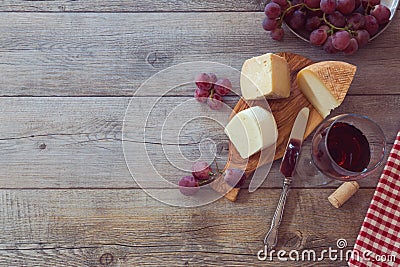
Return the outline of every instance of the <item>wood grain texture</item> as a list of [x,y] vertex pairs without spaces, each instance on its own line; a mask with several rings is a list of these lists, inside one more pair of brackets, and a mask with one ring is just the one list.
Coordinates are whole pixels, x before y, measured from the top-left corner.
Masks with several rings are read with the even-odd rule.
[[106,2],[99,0],[90,1],[76,0],[72,1],[60,0],[28,1],[17,0],[19,1],[4,0],[0,8],[0,11],[8,11],[55,12],[198,12],[243,11],[262,11],[266,1],[264,0],[250,0],[228,1],[216,0],[218,1],[205,0],[207,1],[176,0],[170,1],[166,0],[156,1],[145,0],[139,1],[119,0]]
[[[0,178],[0,188],[131,188],[136,186],[127,169],[122,150],[121,136],[124,114],[130,98],[126,97],[88,97],[76,98],[44,97],[40,98],[20,97],[9,97],[0,99]],[[400,127],[399,116],[400,96],[348,96],[341,107],[331,115],[355,112],[369,116],[383,127],[389,143],[393,143],[397,131]],[[227,161],[228,141],[221,127],[204,121],[202,127],[213,130],[205,133],[203,128],[192,128],[187,132],[182,134],[182,150],[187,157],[196,157],[199,143],[205,138],[211,138],[216,140],[221,167]],[[183,174],[165,159],[159,138],[149,136],[146,141],[146,148],[152,152],[152,162],[156,168],[162,170],[162,175],[174,182]],[[167,115],[176,106],[189,98],[183,97],[165,97],[159,109],[155,110],[153,123],[146,128],[155,134],[160,131],[164,121],[158,117]],[[269,187],[280,187],[281,181],[277,162],[264,186]],[[157,98],[143,97],[140,101],[142,109],[148,110]],[[128,138],[143,145],[145,138],[139,132]],[[373,186],[379,174],[367,182],[366,186]],[[305,187],[306,180],[301,180],[296,186]],[[233,107],[237,100],[233,98],[229,103]],[[306,140],[305,149],[309,149],[310,140]]]
[[[400,90],[398,86],[398,60],[400,36],[398,32],[399,16],[382,36],[352,57],[329,55],[317,48],[311,47],[287,32],[284,43],[273,42],[261,27],[263,0],[213,1],[164,0],[158,1],[117,1],[49,0],[40,1],[4,0],[0,6],[0,162],[0,266],[24,267],[51,266],[242,266],[345,266],[342,261],[305,262],[259,262],[256,258],[276,206],[282,181],[278,171],[279,161],[275,162],[269,177],[260,190],[253,194],[245,194],[243,189],[236,204],[223,199],[215,203],[194,209],[172,208],[154,200],[138,188],[127,169],[123,154],[121,136],[123,117],[130,98],[144,81],[161,70],[179,63],[201,60],[215,61],[240,69],[245,59],[268,52],[290,51],[301,54],[313,60],[343,60],[359,66],[359,73],[342,107],[333,113],[355,112],[368,115],[382,125],[389,143],[393,142],[399,123]],[[352,247],[366,211],[379,175],[364,181],[361,190],[339,210],[331,207],[326,198],[337,185],[333,184],[326,188],[311,188],[304,179],[296,180],[288,198],[287,209],[280,232],[279,247],[288,250],[313,248],[318,252],[331,246],[335,249],[337,238],[345,238]],[[154,164],[169,180],[177,179],[177,171],[165,162],[158,138],[144,140],[138,133],[128,137],[139,144],[145,144],[152,155]],[[192,87],[164,99],[155,115],[163,116],[178,103],[192,97]],[[183,134],[185,156],[196,157],[197,145],[205,135],[195,129]],[[206,124],[218,144],[217,149],[222,161],[227,158],[227,140],[213,124]],[[160,96],[159,90],[152,90],[140,100],[141,107],[146,108]],[[160,126],[157,120],[152,120],[146,130],[157,132]],[[187,72],[174,74],[170,79],[187,78]],[[230,98],[228,103],[233,107],[237,99]]]
[[[262,189],[253,194],[245,196],[235,203],[222,199],[212,204],[194,209],[188,209],[169,207],[151,198],[139,190],[0,190],[1,231],[0,236],[0,266],[6,266],[182,266],[288,266],[288,262],[280,262],[275,257],[273,263],[258,261],[256,253],[263,248],[262,241],[267,231],[281,190],[268,190]],[[285,213],[280,230],[278,248],[286,251],[312,249],[319,253],[330,246],[336,249],[336,241],[340,238],[347,239],[349,248],[353,245],[373,193],[371,189],[362,189],[347,203],[339,210],[331,206],[326,199],[333,189],[307,190],[292,189],[289,194],[286,209],[291,212]],[[320,262],[291,262],[289,266],[344,266],[344,261],[330,261],[326,258]]]
[[[394,55],[400,54],[400,46],[392,45],[400,42],[398,28],[400,17],[396,16],[391,26],[377,39],[351,57],[327,54],[319,48],[310,46],[287,32],[284,42],[274,42],[260,26],[264,15],[260,12],[251,12],[194,13],[125,13],[121,14],[105,13],[0,13],[0,73],[0,96],[131,96],[144,81],[159,71],[178,63],[202,60],[214,61],[226,64],[240,70],[243,63],[248,58],[270,52],[290,51],[307,57],[314,61],[333,60],[343,60],[358,66],[358,73],[348,94],[400,94],[397,77],[399,62]],[[178,92],[181,95],[192,95],[192,90]],[[46,1],[30,1],[24,3],[39,4]]]
[[236,11],[263,11],[265,4],[269,1],[261,0],[220,1],[222,0],[209,1],[211,0],[203,1],[178,0],[168,1],[164,0],[155,2],[147,0],[141,1],[118,0],[106,2],[98,0],[94,1],[73,0],[75,1],[57,0],[27,1],[21,0],[11,1],[13,0],[4,0],[0,7],[0,11],[44,12],[183,12],[197,12]]

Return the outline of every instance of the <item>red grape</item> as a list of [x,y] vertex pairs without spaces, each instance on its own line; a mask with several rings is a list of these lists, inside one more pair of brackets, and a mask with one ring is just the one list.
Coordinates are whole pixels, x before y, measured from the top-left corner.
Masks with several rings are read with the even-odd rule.
[[271,2],[265,6],[265,10],[264,11],[266,16],[271,19],[275,19],[279,17],[281,13],[281,7],[277,3]]
[[368,5],[368,1],[366,1],[362,0],[362,5],[363,9],[361,10],[363,14],[370,14],[370,12],[372,8],[372,6]]
[[229,94],[232,89],[232,85],[229,79],[224,78],[217,81],[214,86],[215,93],[216,93],[219,95],[224,96],[228,94]]
[[273,40],[281,41],[283,39],[284,35],[284,30],[280,27],[278,28],[277,28],[271,31],[270,34]]
[[213,86],[217,81],[218,80],[216,74],[212,73],[209,74],[210,80],[210,81],[212,84]]
[[310,37],[310,43],[317,46],[320,46],[324,44],[328,36],[326,31],[322,29],[318,29],[311,32]]
[[277,26],[278,24],[276,19],[271,19],[267,17],[265,17],[262,24],[264,29],[264,30],[269,31],[275,30],[273,29],[277,28]]
[[370,14],[370,12],[372,8],[373,7],[380,4],[380,0],[362,0],[362,5],[364,9],[366,14]]
[[366,10],[367,6],[371,6],[372,7],[380,4],[380,0],[362,0],[361,3],[362,1],[362,5]]
[[298,10],[296,10],[292,15],[287,18],[287,23],[292,29],[297,30],[301,29],[304,26],[306,18],[304,13],[302,11]]
[[373,6],[379,5],[381,2],[381,0],[368,0],[370,5]]
[[346,31],[342,30],[337,32],[332,36],[332,45],[337,49],[342,51],[343,50],[349,45],[351,37],[350,33]]
[[370,35],[367,30],[358,30],[357,32],[356,30],[356,35],[355,37],[358,43],[358,47],[360,48],[366,45],[368,42],[370,38]]
[[282,7],[288,4],[287,1],[288,0],[273,0],[270,2],[276,3]]
[[334,46],[333,48],[332,41],[332,36],[329,36],[326,41],[323,47],[323,48],[326,52],[330,54],[334,54],[339,52],[339,50],[337,50]]
[[192,166],[192,175],[197,179],[202,180],[206,180],[210,178],[210,174],[212,173],[212,170],[210,166],[207,162],[201,161],[197,161],[199,162],[195,162]]
[[308,17],[306,21],[305,26],[304,26],[306,30],[311,32],[312,31],[318,29],[318,28],[321,24],[321,20],[318,16],[314,16],[312,17]]
[[328,14],[332,14],[336,9],[336,0],[321,0],[320,5],[321,10],[325,13]]
[[344,15],[338,11],[335,11],[335,12],[329,15],[328,18],[329,22],[335,26],[341,28],[345,26],[346,24],[346,19]]
[[353,13],[348,19],[348,26],[349,24],[352,30],[357,30],[361,29],[365,27],[365,19],[363,15],[359,13]]
[[[284,11],[286,11],[290,6],[290,4],[286,2],[286,5],[282,6],[281,5],[281,10]],[[291,10],[293,10],[292,8]],[[289,11],[290,13],[290,10]]]
[[313,8],[319,8],[320,4],[320,0],[304,0],[304,5],[305,3],[308,7]]
[[244,182],[246,178],[246,175],[244,171],[240,169],[235,168],[233,169],[227,169],[225,172],[224,179],[227,184],[232,187],[240,187]]
[[378,22],[375,17],[371,15],[367,15],[366,17],[365,15],[365,28],[368,32],[371,35],[369,36],[374,36],[378,31],[379,30],[379,26]]
[[292,16],[295,10],[296,9],[293,8],[289,9],[284,9],[286,10],[285,12],[287,13],[284,13],[284,17],[282,17],[286,20],[285,21],[290,17]]
[[337,0],[337,5],[336,9],[340,12],[345,15],[351,14],[355,8],[355,0]]
[[311,17],[316,16],[322,18],[323,14],[323,12],[319,9],[315,9],[317,10],[308,10],[307,9],[306,14],[307,12],[306,17]]
[[208,100],[207,99],[210,95],[210,91],[206,90],[208,91],[200,90],[198,87],[195,91],[194,96],[198,102],[204,103]]
[[[346,56],[353,54],[360,48],[367,44],[370,38],[376,34],[381,26],[389,22],[391,12],[388,7],[380,4],[381,0],[271,0],[265,7],[266,17],[263,22],[263,28],[270,32],[271,38],[275,40],[282,40],[284,36],[284,30],[281,28],[282,20],[286,23],[288,27],[300,34],[308,34],[311,45],[322,46],[327,53],[336,53],[342,50]],[[224,92],[217,91],[216,94],[224,95]]]
[[192,176],[186,176],[182,178],[181,179],[178,183],[180,192],[184,195],[189,196],[193,195],[198,192],[200,188],[199,186],[199,182]]
[[210,77],[209,75],[205,73],[200,73],[195,79],[195,83],[199,89],[205,91],[210,90],[212,86],[211,82]]
[[375,17],[379,25],[380,24],[385,24],[389,22],[389,19],[391,15],[391,11],[386,6],[382,5],[378,5],[374,7],[371,12],[371,15]]
[[211,97],[207,98],[207,103],[210,108],[214,110],[218,110],[222,108],[223,106],[223,101],[222,96],[218,95],[219,94],[214,93],[213,97]]
[[322,25],[318,28],[321,29],[327,32],[327,33],[332,29],[328,26],[326,25]]
[[356,39],[355,38],[351,38],[349,45],[343,50],[344,54],[347,55],[353,55],[358,49],[358,43]]
[[355,0],[355,10],[357,10],[361,5],[361,0]]

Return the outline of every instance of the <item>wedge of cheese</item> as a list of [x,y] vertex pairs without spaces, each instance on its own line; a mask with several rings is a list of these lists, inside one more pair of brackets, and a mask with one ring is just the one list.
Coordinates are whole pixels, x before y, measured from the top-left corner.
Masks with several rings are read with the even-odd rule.
[[297,82],[302,92],[310,102],[318,111],[323,118],[326,118],[332,110],[339,106],[343,101],[353,80],[357,67],[346,62],[334,61],[325,61],[323,62],[315,63],[301,70],[297,76]]
[[236,114],[226,126],[225,131],[230,140],[237,150],[242,158],[245,159],[253,155],[259,151],[276,143],[278,136],[278,132],[276,123],[272,113],[261,107],[255,106],[256,107],[251,107]]
[[268,52],[267,54],[249,59],[244,62],[242,69],[240,82],[242,95],[245,100],[254,100],[266,97],[268,99],[285,98],[289,97],[291,87],[289,66],[285,58],[279,56]]

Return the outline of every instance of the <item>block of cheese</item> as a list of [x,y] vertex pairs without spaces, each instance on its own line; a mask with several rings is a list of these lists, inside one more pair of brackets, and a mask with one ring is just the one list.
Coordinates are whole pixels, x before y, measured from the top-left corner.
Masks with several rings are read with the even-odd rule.
[[276,143],[278,136],[277,126],[272,113],[263,108],[258,106],[254,106],[237,113],[230,121],[225,128],[225,132],[243,159],[245,159],[253,155],[259,151]]
[[242,69],[240,81],[241,90],[243,98],[247,100],[254,100],[266,97],[268,99],[285,98],[289,97],[291,87],[289,66],[285,58],[279,56],[268,52],[267,54],[249,59],[244,62]]
[[302,92],[313,106],[317,109],[321,116],[325,118],[329,115],[331,111],[340,105],[343,101],[353,80],[357,67],[346,62],[334,61],[325,61],[323,62],[315,63],[301,70],[297,76],[297,82]]

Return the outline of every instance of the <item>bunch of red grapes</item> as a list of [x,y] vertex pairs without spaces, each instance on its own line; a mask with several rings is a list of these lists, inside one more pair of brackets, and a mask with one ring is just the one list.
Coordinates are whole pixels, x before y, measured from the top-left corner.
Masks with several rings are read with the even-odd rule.
[[184,195],[189,196],[196,194],[200,190],[200,186],[211,183],[217,176],[222,173],[224,176],[224,180],[229,186],[234,187],[238,187],[242,186],[246,178],[245,172],[243,170],[234,168],[232,169],[227,169],[224,173],[218,171],[214,173],[210,165],[206,162],[202,161],[198,161],[193,164],[192,169],[192,176],[185,176],[181,178],[178,184],[180,192]]
[[270,31],[272,39],[277,40],[282,40],[284,35],[282,27],[283,20],[292,29],[299,33],[308,36],[311,44],[318,46],[322,46],[325,51],[329,53],[336,53],[340,51],[347,55],[353,54],[360,48],[366,45],[371,37],[378,33],[379,29],[389,22],[391,12],[388,7],[380,4],[380,0],[294,0],[290,1],[286,0],[273,0],[265,6],[265,13],[266,17],[263,21],[263,27],[266,31]]
[[197,100],[202,103],[207,103],[211,109],[218,110],[222,108],[223,104],[223,96],[228,95],[232,89],[232,85],[229,79],[224,78],[219,80],[214,73],[206,74],[208,73],[201,73],[196,77],[195,82],[197,88],[195,91],[194,95]]

